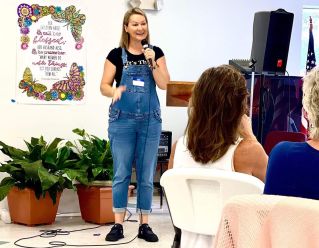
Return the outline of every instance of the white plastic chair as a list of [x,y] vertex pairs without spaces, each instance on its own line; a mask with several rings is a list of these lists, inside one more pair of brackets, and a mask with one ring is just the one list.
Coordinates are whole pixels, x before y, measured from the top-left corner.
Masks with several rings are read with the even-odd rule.
[[191,232],[208,235],[215,235],[217,231],[221,216],[223,206],[226,200],[235,195],[246,194],[262,194],[264,186],[263,182],[255,177],[246,174],[207,168],[177,168],[168,170],[163,174],[160,180],[160,184],[164,189],[171,215],[173,223],[178,228]]
[[310,199],[277,195],[251,195],[245,195],[235,196],[228,200],[223,209],[219,229],[214,240],[214,245],[209,248],[227,248],[231,247],[242,248],[302,248],[319,248],[319,201]]

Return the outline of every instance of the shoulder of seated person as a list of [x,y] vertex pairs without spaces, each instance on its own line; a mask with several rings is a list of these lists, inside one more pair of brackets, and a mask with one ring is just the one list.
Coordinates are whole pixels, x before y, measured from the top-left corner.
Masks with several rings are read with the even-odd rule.
[[255,146],[259,146],[260,144],[257,139],[253,138],[250,138],[246,139],[242,139],[240,143],[239,142],[239,146],[248,146],[246,145]]
[[235,152],[237,152],[237,154],[250,154],[255,157],[256,154],[253,153],[258,152],[262,150],[263,149],[261,145],[257,140],[249,139],[243,139],[239,144]]

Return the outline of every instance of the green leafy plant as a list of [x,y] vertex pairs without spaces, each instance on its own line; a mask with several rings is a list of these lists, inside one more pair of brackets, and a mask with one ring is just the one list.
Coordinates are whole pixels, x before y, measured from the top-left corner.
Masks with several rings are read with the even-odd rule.
[[68,169],[72,168],[79,159],[78,155],[72,150],[72,142],[67,142],[63,145],[61,145],[62,138],[55,138],[51,143],[47,143],[42,136],[39,138],[32,137],[30,142],[24,141],[27,146],[27,150],[22,150],[8,145],[1,141],[0,142],[1,151],[10,158],[2,164],[1,163],[0,172],[6,172],[10,175],[3,179],[0,184],[0,201],[6,197],[12,187],[16,186],[21,189],[30,188],[34,190],[35,194],[38,199],[43,196],[48,192],[54,204],[56,203],[56,199],[57,193],[63,191],[64,188],[73,188],[71,178],[65,173]]
[[113,160],[110,146],[110,142],[104,139],[101,139],[96,136],[89,134],[83,129],[78,129],[78,128],[71,131],[81,137],[77,140],[73,142],[73,146],[78,154],[79,160],[75,165],[75,166],[72,170],[68,170],[67,173],[69,177],[75,179],[81,183],[86,185],[90,185],[94,181],[107,181],[112,180],[113,176]]

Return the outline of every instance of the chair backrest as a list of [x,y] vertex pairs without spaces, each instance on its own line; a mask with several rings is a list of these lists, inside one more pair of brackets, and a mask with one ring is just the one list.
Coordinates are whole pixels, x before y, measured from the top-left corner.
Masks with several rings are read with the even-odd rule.
[[245,195],[235,196],[228,200],[223,209],[219,229],[214,239],[214,248],[225,248],[234,247],[235,243],[237,248],[278,248],[287,247],[291,248],[310,247],[319,247],[319,237],[317,234],[319,231],[319,201],[303,198],[274,195],[251,195]]
[[220,220],[222,209],[226,200],[235,195],[244,194],[262,194],[264,186],[263,182],[256,178],[246,174],[229,171],[220,170],[208,168],[177,168],[166,171],[162,176],[160,180],[160,184],[164,189],[173,222],[176,227],[192,232],[209,235],[214,235],[217,231],[218,225]]
[[267,134],[266,139],[264,144],[264,148],[267,154],[269,155],[273,147],[278,143],[282,141],[305,142],[304,141],[308,140],[305,134],[300,132],[296,132],[278,131],[271,131]]

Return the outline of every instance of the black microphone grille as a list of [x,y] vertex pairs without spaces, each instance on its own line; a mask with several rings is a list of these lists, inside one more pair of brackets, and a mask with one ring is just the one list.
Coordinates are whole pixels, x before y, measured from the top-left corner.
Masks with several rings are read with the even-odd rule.
[[148,42],[147,39],[143,39],[141,42],[142,46],[145,47],[143,46],[148,46]]

